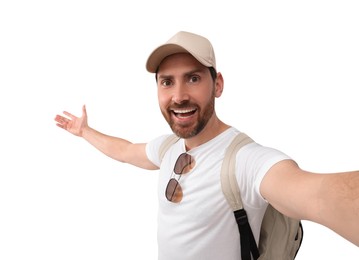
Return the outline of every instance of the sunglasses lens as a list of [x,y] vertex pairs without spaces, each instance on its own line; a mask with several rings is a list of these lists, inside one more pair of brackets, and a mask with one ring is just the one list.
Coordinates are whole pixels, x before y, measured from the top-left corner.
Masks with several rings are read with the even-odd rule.
[[[175,178],[171,178],[168,183],[167,185],[165,194],[168,201],[175,202],[173,203],[178,203],[182,200],[183,196],[183,192],[181,187],[179,183]],[[174,173],[179,175],[188,173],[193,167],[194,167],[195,163],[193,159],[190,155],[186,153],[182,153],[178,158],[175,164],[174,169]]]
[[174,172],[177,174],[183,174],[187,173],[193,168],[195,163],[194,162],[194,161],[190,154],[184,153],[182,154],[181,154],[177,160],[174,168]]
[[172,202],[177,203],[181,201],[183,196],[182,189],[177,180],[173,178],[169,180],[169,182],[166,189],[166,199]]

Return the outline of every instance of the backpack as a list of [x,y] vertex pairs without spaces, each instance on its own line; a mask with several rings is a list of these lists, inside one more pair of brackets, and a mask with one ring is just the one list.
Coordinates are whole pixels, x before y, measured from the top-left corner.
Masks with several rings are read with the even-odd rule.
[[[303,235],[303,227],[301,221],[285,216],[269,204],[266,210],[261,226],[259,242],[258,247],[255,241],[248,219],[245,209],[243,207],[239,189],[235,174],[236,155],[240,148],[254,141],[244,133],[241,133],[236,136],[228,147],[222,164],[221,173],[221,185],[223,193],[233,211],[236,222],[237,222],[240,235],[241,255],[241,260],[251,260],[251,254],[253,259],[266,260],[294,260],[302,243]],[[159,153],[161,160],[172,144],[180,139],[176,135],[172,134],[163,142],[160,148]]]

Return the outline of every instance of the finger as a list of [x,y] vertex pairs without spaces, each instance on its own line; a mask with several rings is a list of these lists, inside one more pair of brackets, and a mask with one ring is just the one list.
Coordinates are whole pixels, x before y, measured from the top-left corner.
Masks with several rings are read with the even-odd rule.
[[77,117],[70,113],[66,111],[64,111],[63,114],[71,118],[72,119],[78,118]]
[[66,127],[63,125],[58,123],[55,125],[61,128],[66,130]]
[[64,126],[68,124],[70,120],[62,116],[58,115],[55,117],[55,121],[62,125],[64,125]]
[[63,121],[63,117],[59,115],[56,115],[55,120],[56,122],[60,122],[59,123]]

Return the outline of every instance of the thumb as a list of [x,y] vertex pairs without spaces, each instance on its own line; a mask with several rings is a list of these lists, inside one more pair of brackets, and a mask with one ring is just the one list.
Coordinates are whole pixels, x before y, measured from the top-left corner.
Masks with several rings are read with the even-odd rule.
[[87,116],[86,105],[83,105],[82,110],[82,114],[83,116]]

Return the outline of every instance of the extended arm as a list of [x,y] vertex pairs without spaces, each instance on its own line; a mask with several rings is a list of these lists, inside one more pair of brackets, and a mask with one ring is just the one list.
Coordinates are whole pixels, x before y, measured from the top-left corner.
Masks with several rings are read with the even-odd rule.
[[148,160],[145,149],[146,143],[136,144],[132,143],[124,139],[112,136],[106,135],[88,126],[86,107],[83,105],[81,117],[77,117],[68,112],[64,111],[64,116],[60,115],[56,115],[55,120],[57,122],[57,126],[75,135],[83,138],[100,151],[106,155],[116,160],[146,169],[157,169],[157,167]]
[[271,168],[264,178],[261,185],[261,193],[272,205],[284,214],[297,219],[303,219],[312,221],[323,225],[331,229],[359,247],[359,171],[325,174],[319,174],[301,170],[292,160],[287,160],[278,163]]

